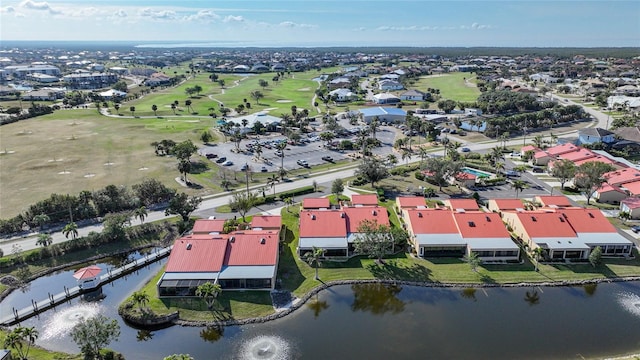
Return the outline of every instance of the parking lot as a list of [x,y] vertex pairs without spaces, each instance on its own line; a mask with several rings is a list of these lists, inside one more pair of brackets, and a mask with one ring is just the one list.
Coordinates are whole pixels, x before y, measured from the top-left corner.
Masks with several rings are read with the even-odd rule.
[[[276,143],[286,141],[285,137],[277,133],[256,136],[252,135],[240,142],[240,152],[236,151],[235,143],[230,141],[200,148],[198,153],[204,156],[208,155],[209,160],[219,165],[234,171],[243,171],[245,164],[254,172],[277,172],[281,165],[287,170],[292,170],[311,167],[330,162],[337,162],[347,159],[351,159],[348,155],[357,151],[347,151],[334,150],[327,148],[325,142],[319,139],[320,130],[307,134],[303,134],[302,141],[296,144],[288,144],[284,151],[284,159],[277,154]],[[382,146],[372,150],[374,154],[385,156],[393,151],[392,147],[398,130],[390,126],[381,126],[375,137],[381,141]],[[339,124],[355,133],[360,127],[349,125],[348,120],[340,119]],[[260,143],[262,150],[261,157],[259,160],[256,154],[251,148],[251,144]],[[334,139],[334,141],[349,140],[356,142],[355,134],[344,137]]]

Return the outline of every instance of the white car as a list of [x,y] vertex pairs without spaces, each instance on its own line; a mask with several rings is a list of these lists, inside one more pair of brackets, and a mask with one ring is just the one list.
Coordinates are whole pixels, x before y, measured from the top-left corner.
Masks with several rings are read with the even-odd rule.
[[226,161],[221,165],[226,166],[232,166],[233,164],[233,162],[229,160]]

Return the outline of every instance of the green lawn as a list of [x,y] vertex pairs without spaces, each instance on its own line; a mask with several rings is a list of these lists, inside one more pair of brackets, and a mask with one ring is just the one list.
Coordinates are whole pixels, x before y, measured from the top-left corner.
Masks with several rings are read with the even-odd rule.
[[[480,92],[476,86],[475,88],[475,75],[468,73],[451,73],[439,75],[423,76],[415,83],[414,87],[425,92],[427,88],[436,88],[440,90],[440,95],[442,99],[448,99],[465,102],[474,102],[480,94]],[[465,83],[465,78],[468,80],[469,84]]]
[[[58,352],[54,352],[37,347],[34,347],[29,350],[28,357],[31,360],[80,360],[84,357],[80,354],[75,355]],[[0,330],[0,344],[3,344],[7,334],[7,331],[3,329],[4,330]],[[14,350],[13,353],[14,359],[18,359],[17,354]]]

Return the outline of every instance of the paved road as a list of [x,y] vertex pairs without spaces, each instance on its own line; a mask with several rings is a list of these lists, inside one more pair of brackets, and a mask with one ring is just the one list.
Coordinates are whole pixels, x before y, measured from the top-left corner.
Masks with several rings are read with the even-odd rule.
[[[312,185],[314,181],[318,184],[325,186],[329,186],[334,179],[340,178],[344,179],[354,175],[357,164],[353,163],[350,167],[332,171],[316,173],[311,172],[308,178],[297,179],[291,182],[282,183],[276,184],[276,192],[281,192],[295,189],[300,187]],[[208,214],[214,214],[217,207],[228,204],[231,197],[230,193],[224,193],[205,199],[194,213],[201,216],[211,216]],[[6,254],[11,254],[13,245],[19,246],[20,250],[24,251],[36,248],[37,235],[32,235],[27,237],[0,240],[0,248]],[[594,126],[606,128],[607,120],[607,115],[596,110],[586,107],[582,107],[598,121]],[[466,145],[473,151],[483,152],[497,145],[497,141],[487,141],[480,143],[470,144]],[[99,232],[103,229],[101,224],[96,224],[78,228],[79,236],[85,236],[92,231]],[[150,211],[145,221],[150,222],[168,218],[163,211]],[[58,243],[68,240],[61,232],[56,232],[51,234],[53,238],[53,243]],[[505,144],[508,146],[516,146],[522,144],[522,137],[510,140]],[[547,189],[551,188],[533,177],[530,178],[524,175],[527,180],[540,185]],[[571,101],[565,102],[563,98],[553,95],[560,103],[581,105]],[[578,131],[571,131],[558,136],[561,137],[568,137],[575,136]],[[413,156],[408,162],[416,162],[420,160],[418,156]],[[257,185],[250,187],[253,189],[260,189],[265,185]],[[137,224],[139,220],[132,220],[132,224]],[[432,152],[441,152],[441,149],[436,149]],[[465,142],[461,138],[460,141]]]

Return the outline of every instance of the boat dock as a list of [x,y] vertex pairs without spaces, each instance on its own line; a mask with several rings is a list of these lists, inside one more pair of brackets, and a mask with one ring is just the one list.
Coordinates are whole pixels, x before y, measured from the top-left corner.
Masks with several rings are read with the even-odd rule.
[[169,255],[173,246],[154,250],[153,252],[143,257],[118,268],[108,270],[106,274],[99,276],[98,284],[95,288],[84,290],[78,286],[68,288],[65,286],[63,291],[57,294],[48,293],[47,299],[39,301],[31,300],[31,304],[25,308],[19,309],[12,308],[12,314],[0,319],[0,326],[8,326],[16,324],[24,320],[37,315],[42,312],[74,298],[84,293],[90,292],[123,276],[161,259]]

